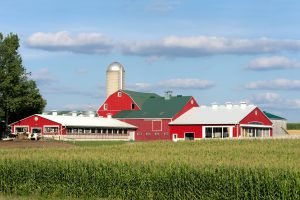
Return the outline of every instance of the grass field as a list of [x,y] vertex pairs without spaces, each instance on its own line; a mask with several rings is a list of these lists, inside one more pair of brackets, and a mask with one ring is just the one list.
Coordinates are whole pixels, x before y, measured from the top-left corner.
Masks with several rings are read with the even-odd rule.
[[208,140],[193,142],[180,142],[176,143],[166,142],[78,142],[55,146],[50,141],[48,145],[38,145],[34,147],[28,143],[19,148],[18,145],[8,148],[0,147],[0,199],[13,197],[17,199],[21,198],[52,199],[58,198],[67,199],[77,198],[82,199],[300,199],[300,140],[286,140]]

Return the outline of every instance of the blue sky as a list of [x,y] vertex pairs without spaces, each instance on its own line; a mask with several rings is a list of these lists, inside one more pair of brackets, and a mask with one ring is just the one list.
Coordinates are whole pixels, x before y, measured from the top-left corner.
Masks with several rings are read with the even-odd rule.
[[122,62],[126,71],[126,89],[148,92],[156,92],[162,95],[164,91],[172,90],[174,94],[193,95],[200,105],[209,105],[215,102],[221,104],[228,102],[238,103],[243,101],[260,106],[264,110],[282,116],[293,122],[300,122],[300,30],[299,26],[300,12],[300,0],[229,0],[225,1],[213,0],[155,0],[143,1],[133,0],[113,1],[87,0],[83,1],[33,0],[12,0],[1,2],[0,13],[0,31],[7,34],[11,32],[18,34],[21,40],[20,52],[26,69],[32,73],[31,78],[36,80],[43,96],[47,101],[47,110],[68,110],[97,109],[105,99],[105,74],[107,66],[114,61]]

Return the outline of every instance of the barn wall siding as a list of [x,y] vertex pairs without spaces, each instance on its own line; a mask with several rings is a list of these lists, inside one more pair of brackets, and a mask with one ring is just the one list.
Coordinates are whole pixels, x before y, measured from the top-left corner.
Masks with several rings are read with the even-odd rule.
[[[134,102],[130,96],[123,92],[121,92],[121,96],[118,96],[118,92],[120,92],[121,91],[117,91],[107,98],[105,102],[100,107],[98,110],[98,115],[103,117],[107,117],[108,113],[109,114],[112,116],[123,110],[132,110],[132,103],[134,103]],[[134,110],[139,110],[139,107],[135,104],[133,111]],[[106,104],[107,106],[107,110],[104,109],[104,105]]]

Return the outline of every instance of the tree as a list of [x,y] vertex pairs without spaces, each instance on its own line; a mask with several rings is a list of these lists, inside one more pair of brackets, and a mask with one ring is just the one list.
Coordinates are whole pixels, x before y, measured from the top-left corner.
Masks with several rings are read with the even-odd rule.
[[19,39],[17,35],[12,33],[4,37],[2,33],[0,33],[0,114],[3,113],[5,124],[5,129],[7,131],[8,123],[19,119],[32,114],[41,112],[45,108],[46,102],[42,97],[39,92],[38,88],[33,80],[28,79],[29,73],[26,73],[26,70],[22,64],[22,60],[20,55],[18,51],[19,45]]

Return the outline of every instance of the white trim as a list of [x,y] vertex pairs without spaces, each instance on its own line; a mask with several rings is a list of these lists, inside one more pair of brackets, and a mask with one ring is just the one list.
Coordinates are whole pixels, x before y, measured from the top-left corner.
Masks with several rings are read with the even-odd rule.
[[240,127],[250,127],[265,128],[271,128],[273,127],[269,125],[265,125],[253,124],[240,124]]
[[16,133],[16,128],[22,128],[20,127],[25,128],[23,127],[27,128],[27,132],[29,132],[29,125],[22,125],[24,126],[20,125],[15,125],[14,128],[14,133]]
[[[232,138],[233,136],[233,128],[234,126],[227,125],[223,126],[224,125],[221,125],[217,126],[202,126],[202,138],[206,138],[206,128],[212,128],[212,137],[210,138],[214,138],[213,135],[213,128],[221,128],[222,130],[220,139],[221,138]],[[224,133],[223,132],[223,128],[228,128],[228,137],[223,137]]]
[[[44,125],[43,128],[43,133],[59,133],[60,129],[59,131],[59,125]],[[44,129],[48,127],[57,127],[58,128],[58,132],[48,132]]]
[[187,133],[191,133],[194,134],[194,138],[193,136],[194,139],[192,140],[195,140],[195,132],[184,132],[184,140],[186,140],[186,135]]
[[40,129],[42,135],[42,132],[43,128],[41,127],[31,127],[31,132],[29,133],[33,133],[33,129]]

